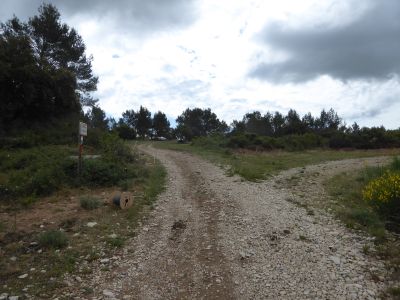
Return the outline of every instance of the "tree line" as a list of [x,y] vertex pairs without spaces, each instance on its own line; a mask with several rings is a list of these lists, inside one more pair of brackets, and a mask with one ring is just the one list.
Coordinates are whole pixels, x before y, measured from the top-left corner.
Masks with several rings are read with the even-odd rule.
[[199,108],[187,109],[175,120],[177,124],[176,128],[172,128],[166,114],[160,111],[153,114],[146,108],[142,106],[136,111],[132,109],[124,111],[118,121],[113,118],[107,118],[105,113],[99,106],[94,106],[84,115],[83,119],[88,123],[91,128],[101,129],[116,132],[121,138],[129,140],[132,139],[172,139],[176,138],[180,140],[191,140],[197,137],[206,136],[217,133],[227,133],[229,129],[228,125],[223,121],[219,120],[215,113],[212,112],[210,108],[204,109]]
[[176,118],[176,128],[171,128],[170,123],[164,113],[159,111],[152,116],[148,109],[142,106],[138,111],[126,110],[117,123],[112,119],[106,119],[104,111],[101,123],[95,120],[93,112],[102,109],[96,108],[87,115],[87,120],[92,127],[96,127],[96,121],[109,130],[117,132],[121,138],[126,139],[146,138],[157,139],[162,138],[189,141],[198,138],[217,136],[221,138],[221,145],[236,148],[263,149],[267,150],[276,149],[299,150],[320,147],[343,148],[358,148],[363,149],[393,147],[400,147],[400,130],[386,130],[383,126],[377,127],[361,127],[355,122],[349,127],[333,109],[323,110],[315,118],[310,112],[301,117],[294,109],[290,109],[286,115],[279,112],[268,112],[264,114],[258,111],[247,113],[239,120],[235,120],[228,126],[225,121],[219,119],[216,114],[212,112],[210,108],[204,109],[199,108],[187,109]]

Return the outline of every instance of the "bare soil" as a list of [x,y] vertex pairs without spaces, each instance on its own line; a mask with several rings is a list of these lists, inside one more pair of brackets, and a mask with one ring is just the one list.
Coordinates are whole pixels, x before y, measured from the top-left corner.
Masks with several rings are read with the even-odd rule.
[[87,195],[98,198],[102,202],[108,200],[111,196],[115,189],[106,189],[104,188],[91,190],[85,189],[65,190],[58,192],[50,197],[44,198],[27,207],[15,206],[11,203],[0,206],[0,220],[9,227],[0,234],[0,243],[8,231],[11,232],[31,234],[43,231],[43,229],[54,229],[63,228],[63,225],[70,220],[83,221],[90,219],[95,218],[97,214],[102,214],[101,210],[91,211],[84,210],[80,206],[80,196]]

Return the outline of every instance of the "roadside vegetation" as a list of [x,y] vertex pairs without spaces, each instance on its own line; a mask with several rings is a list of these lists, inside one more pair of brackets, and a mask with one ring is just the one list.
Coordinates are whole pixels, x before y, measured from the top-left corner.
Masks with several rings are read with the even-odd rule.
[[[70,298],[61,294],[66,287],[73,286],[100,264],[106,272],[112,265],[112,257],[117,257],[126,241],[134,236],[136,227],[151,208],[158,194],[164,189],[166,171],[159,163],[137,152],[121,138],[123,129],[98,106],[98,100],[91,98],[91,92],[96,90],[97,78],[92,71],[92,57],[86,54],[84,42],[76,30],[61,22],[61,17],[56,7],[50,4],[42,4],[37,14],[24,23],[15,17],[0,25],[0,253],[0,270],[1,294],[23,298],[48,299],[57,295],[61,298]],[[83,143],[83,167],[78,174],[78,139],[77,132],[79,120],[88,124],[88,134]],[[116,191],[127,191],[133,196],[133,206],[123,210],[109,202]],[[155,116],[154,133],[164,134],[161,128],[166,119],[162,113]],[[135,124],[147,124],[146,110],[142,109]],[[88,296],[92,291],[91,286],[83,287]]]
[[[372,167],[367,167],[360,171],[347,172],[337,175],[325,183],[328,191],[334,200],[332,206],[333,210],[339,219],[343,221],[349,228],[365,231],[374,237],[375,246],[373,250],[369,245],[365,245],[364,250],[366,254],[370,254],[386,260],[388,269],[391,269],[393,280],[398,281],[400,278],[400,243],[399,239],[400,229],[400,158],[396,156],[388,166]],[[387,291],[395,297],[399,296],[398,291],[400,287],[392,287]]]

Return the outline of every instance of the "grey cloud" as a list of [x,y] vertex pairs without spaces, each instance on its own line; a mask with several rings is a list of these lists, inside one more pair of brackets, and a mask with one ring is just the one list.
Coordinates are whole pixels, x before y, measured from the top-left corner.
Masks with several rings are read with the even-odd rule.
[[[144,33],[188,26],[196,20],[196,0],[117,0],[113,1],[105,0],[50,0],[45,2],[54,4],[59,8],[62,16],[79,16],[92,18],[96,18],[100,21],[107,21],[107,24],[111,24],[124,32],[144,32]],[[26,19],[32,15],[36,14],[38,7],[42,4],[43,0],[2,0],[0,6],[0,19],[3,21],[8,20],[14,13],[22,19]]]
[[351,119],[360,119],[373,118],[378,116],[388,111],[395,105],[399,103],[398,98],[398,94],[395,95],[397,96],[388,96],[382,99],[379,103],[375,103],[371,105],[366,104],[363,108],[355,113],[354,113],[344,117],[346,118]]
[[121,57],[117,54],[114,54],[113,53],[112,58],[117,59]]
[[201,80],[185,80],[177,81],[172,78],[160,78],[155,81],[155,87],[157,87],[154,92],[154,95],[161,95],[167,99],[183,99],[192,102],[201,101],[208,97],[209,88],[210,84]]
[[[250,72],[250,76],[275,82],[304,82],[325,74],[344,81],[356,79],[374,79],[385,80],[400,72],[400,0],[371,1],[369,9],[357,19],[351,23],[340,26],[332,27],[322,25],[318,27],[289,29],[280,23],[268,24],[260,34],[262,41],[273,49],[282,51],[290,56],[284,62],[261,62]],[[357,2],[354,2],[352,9],[357,10]]]

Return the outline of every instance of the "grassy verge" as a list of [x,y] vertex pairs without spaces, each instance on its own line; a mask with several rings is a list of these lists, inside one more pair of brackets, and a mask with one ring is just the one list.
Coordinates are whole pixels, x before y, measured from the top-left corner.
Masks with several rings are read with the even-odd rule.
[[[375,246],[372,250],[369,244],[364,246],[364,252],[385,260],[386,264],[392,275],[390,279],[398,283],[400,279],[400,250],[399,227],[398,220],[394,223],[392,217],[383,213],[370,203],[363,199],[363,191],[370,182],[382,177],[387,172],[400,172],[399,159],[394,159],[392,163],[385,167],[368,167],[361,171],[356,171],[339,174],[325,182],[328,193],[332,196],[333,201],[331,206],[339,219],[343,221],[346,226],[353,229],[365,231],[375,238]],[[390,296],[400,300],[399,287],[394,286],[389,288],[387,292]]]
[[[42,299],[52,298],[55,294],[60,295],[61,291],[74,290],[75,285],[86,277],[90,278],[94,265],[99,265],[101,260],[101,270],[107,272],[114,266],[111,257],[119,256],[120,250],[128,240],[135,235],[135,229],[142,218],[151,208],[158,195],[164,189],[166,174],[165,170],[158,162],[143,156],[138,156],[135,163],[136,169],[136,176],[132,178],[126,187],[134,196],[134,205],[125,211],[113,205],[103,205],[103,200],[107,200],[114,190],[122,190],[117,186],[108,188],[94,187],[80,188],[66,191],[66,196],[55,194],[49,197],[48,203],[54,206],[59,202],[58,209],[62,210],[65,205],[74,211],[63,219],[56,219],[51,222],[45,222],[41,220],[29,227],[29,232],[23,229],[14,230],[12,225],[1,222],[0,231],[0,279],[2,291],[12,295]],[[82,292],[89,296],[92,292],[91,286],[83,287]],[[38,198],[35,204],[28,209],[34,213],[35,207],[44,199]]]
[[376,237],[378,243],[385,241],[386,236],[384,220],[362,199],[362,190],[367,183],[371,180],[378,177],[383,174],[384,169],[379,167],[368,167],[361,171],[346,172],[339,174],[328,180],[325,184],[330,195],[335,199],[332,207],[338,217],[345,223],[347,227],[354,229],[361,229]]
[[159,148],[189,152],[200,156],[217,164],[227,166],[230,174],[237,174],[247,180],[254,181],[267,178],[269,176],[283,170],[295,167],[302,167],[311,164],[321,163],[327,161],[354,158],[368,157],[400,154],[400,149],[376,150],[349,150],[345,151],[335,150],[310,150],[298,152],[276,151],[265,152],[243,151],[233,151],[227,148],[217,147],[204,147],[188,144],[179,144],[175,142],[156,142],[152,145]]

